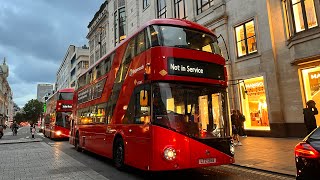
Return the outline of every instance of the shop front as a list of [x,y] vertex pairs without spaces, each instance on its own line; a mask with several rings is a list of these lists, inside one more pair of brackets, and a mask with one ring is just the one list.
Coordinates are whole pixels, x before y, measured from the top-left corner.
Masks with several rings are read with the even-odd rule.
[[244,126],[245,130],[262,131],[270,131],[270,126],[268,114],[268,107],[265,90],[264,78],[262,76],[243,80],[243,83],[240,83],[240,96],[241,110],[245,117],[246,117],[246,121],[244,122]]
[[[310,100],[314,100],[316,102],[316,106],[320,112],[320,66],[317,66],[315,67],[301,69],[301,74],[302,80],[301,84],[303,91],[304,98],[303,101],[304,103]],[[320,116],[318,115],[314,116],[316,117],[317,125],[320,126]]]

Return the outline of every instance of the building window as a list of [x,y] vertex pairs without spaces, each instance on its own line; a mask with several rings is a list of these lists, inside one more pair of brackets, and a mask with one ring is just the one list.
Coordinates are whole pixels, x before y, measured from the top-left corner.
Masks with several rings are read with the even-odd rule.
[[284,10],[284,15],[286,19],[287,28],[289,36],[291,36],[295,33],[301,32],[318,26],[317,18],[315,8],[315,4],[314,0],[283,0],[284,6],[283,4]]
[[98,61],[100,57],[99,56],[99,50],[96,50],[95,55],[95,61],[93,62],[97,62]]
[[244,83],[240,83],[240,95],[242,110],[242,112],[245,117],[244,128],[248,130],[270,130],[269,120],[268,115],[268,106],[266,100],[266,95],[265,90],[264,79],[261,75],[261,77],[258,77],[244,80]]
[[89,43],[90,51],[91,53],[93,51],[94,47],[94,39],[90,39]]
[[126,28],[125,30],[126,26],[126,23],[125,8],[123,7],[119,9],[119,42],[120,42],[126,38],[126,32],[125,34]]
[[214,5],[214,0],[197,0],[197,13],[200,14],[208,9],[212,6]]
[[157,9],[158,14],[158,18],[166,18],[167,14],[167,11],[166,0],[158,0],[157,3],[157,7],[158,11]]
[[101,51],[101,57],[106,54],[106,42],[104,42],[104,43],[101,48],[102,48]]
[[143,0],[143,9],[146,9],[150,4],[150,0]]
[[90,55],[90,67],[93,63],[94,64],[94,53]]
[[238,57],[240,57],[251,54],[257,52],[257,47],[255,31],[254,22],[252,19],[251,21],[247,22],[236,27],[235,30],[236,35],[237,47]]
[[175,11],[175,18],[186,19],[186,7],[185,0],[176,0],[174,1]]
[[118,27],[117,29],[118,25],[117,20],[118,20],[117,15],[117,10],[114,14],[114,44],[116,45],[118,42],[118,36],[119,38],[118,34],[119,32],[118,31]]
[[125,7],[122,7],[115,11],[114,16],[114,24],[115,46],[118,42],[119,43],[126,38],[126,18]]

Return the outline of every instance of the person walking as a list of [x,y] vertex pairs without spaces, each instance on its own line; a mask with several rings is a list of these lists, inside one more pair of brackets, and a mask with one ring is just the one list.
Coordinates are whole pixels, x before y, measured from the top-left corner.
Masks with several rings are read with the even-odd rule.
[[4,130],[3,126],[5,125],[0,125],[0,140],[4,134],[3,130]]
[[240,146],[243,144],[240,142],[239,133],[239,117],[236,110],[232,110],[231,119],[232,128],[233,140],[235,141],[234,144],[234,145],[238,145]]
[[32,139],[36,138],[35,137],[36,127],[35,129],[35,125],[34,122],[31,126],[31,131]]
[[303,109],[304,118],[304,122],[306,126],[307,132],[309,134],[317,127],[316,122],[315,114],[316,115],[318,114],[318,110],[317,110],[315,101],[311,100],[309,100],[306,104],[306,108]]
[[19,127],[17,123],[16,122],[15,120],[14,123],[12,125],[13,136],[16,136],[17,135],[17,131]]

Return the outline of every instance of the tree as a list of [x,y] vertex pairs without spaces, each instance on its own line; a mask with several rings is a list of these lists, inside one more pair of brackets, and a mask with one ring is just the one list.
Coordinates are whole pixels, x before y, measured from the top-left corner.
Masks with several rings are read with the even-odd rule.
[[15,121],[19,124],[21,122],[25,121],[25,114],[22,112],[17,112],[15,116],[14,117],[14,121]]
[[38,119],[43,111],[43,103],[35,99],[33,99],[29,101],[28,102],[23,108],[23,109],[25,113],[25,119],[33,123],[37,122]]

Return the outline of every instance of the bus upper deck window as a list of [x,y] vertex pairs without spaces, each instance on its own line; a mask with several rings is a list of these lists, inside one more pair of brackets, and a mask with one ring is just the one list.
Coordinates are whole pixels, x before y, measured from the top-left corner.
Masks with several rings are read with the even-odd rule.
[[152,47],[157,46],[159,46],[160,45],[159,40],[159,35],[158,26],[150,26],[151,45]]

